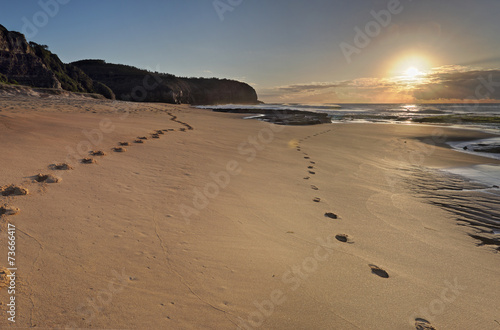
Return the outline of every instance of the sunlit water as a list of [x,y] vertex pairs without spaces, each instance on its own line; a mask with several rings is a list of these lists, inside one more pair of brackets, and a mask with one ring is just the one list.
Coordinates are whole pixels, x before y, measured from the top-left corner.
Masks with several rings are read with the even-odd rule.
[[[322,104],[318,105],[310,104],[284,103],[276,103],[274,104],[244,105],[233,104],[214,106],[200,106],[200,108],[219,109],[253,109],[276,110],[297,110],[328,113],[331,117],[333,122],[355,122],[359,121],[366,122],[403,122],[418,118],[435,116],[452,115],[500,116],[500,104],[481,104],[477,105],[471,104]],[[500,124],[485,124],[478,126],[491,129],[497,129],[500,133]],[[453,123],[457,125],[469,125],[461,123]]]

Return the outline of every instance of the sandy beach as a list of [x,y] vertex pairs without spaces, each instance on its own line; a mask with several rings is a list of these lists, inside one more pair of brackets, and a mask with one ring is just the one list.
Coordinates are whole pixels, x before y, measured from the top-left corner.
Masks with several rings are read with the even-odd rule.
[[[439,169],[484,164],[500,164],[497,160],[456,152],[445,145],[445,141],[470,140],[491,136],[481,132],[421,125],[334,124],[294,127],[241,119],[245,115],[212,112],[181,105],[103,101],[84,98],[15,96],[0,99],[0,186],[6,191],[24,191],[28,194],[0,196],[0,205],[6,204],[0,236],[0,266],[7,267],[9,223],[15,226],[15,323],[9,321],[9,282],[0,290],[1,328],[211,329],[430,329],[500,329],[498,306],[500,269],[498,247],[472,238],[482,225],[457,220],[457,214],[432,202],[433,192],[447,179]],[[53,165],[67,164],[73,169],[57,170]],[[89,156],[90,151],[103,151],[104,156]],[[472,185],[456,179],[453,185]],[[80,161],[85,158],[93,158],[88,165]],[[52,175],[57,183],[47,183]]]

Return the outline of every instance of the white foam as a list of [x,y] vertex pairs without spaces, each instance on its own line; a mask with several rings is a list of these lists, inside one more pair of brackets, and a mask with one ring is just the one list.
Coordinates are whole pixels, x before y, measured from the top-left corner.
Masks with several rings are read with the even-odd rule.
[[[483,164],[481,165],[476,165],[468,167],[464,167],[456,168],[445,169],[445,171],[465,177],[477,182],[481,183],[489,187],[494,187],[492,186],[500,187],[500,165]],[[496,194],[500,193],[500,189],[496,188],[492,189]]]
[[[479,144],[496,145],[500,145],[500,137],[494,137],[496,138],[491,138],[479,140],[470,141],[462,142],[447,142],[450,146],[458,151],[471,154],[478,155],[489,158],[500,159],[500,154],[495,153],[479,152],[473,151],[473,146]],[[464,147],[468,147],[465,151]]]

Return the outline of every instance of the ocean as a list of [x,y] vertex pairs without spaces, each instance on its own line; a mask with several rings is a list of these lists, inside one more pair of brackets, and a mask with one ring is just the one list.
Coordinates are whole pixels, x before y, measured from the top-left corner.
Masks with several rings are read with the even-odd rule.
[[[318,104],[278,103],[270,104],[246,105],[231,104],[212,106],[199,106],[199,108],[218,109],[250,109],[273,110],[295,110],[328,113],[331,117],[333,122],[344,122],[353,121],[390,123],[395,122],[406,122],[428,117],[457,116],[481,116],[485,117],[496,116],[500,117],[500,104],[395,104]],[[500,133],[500,123],[485,123],[480,127],[495,129]]]

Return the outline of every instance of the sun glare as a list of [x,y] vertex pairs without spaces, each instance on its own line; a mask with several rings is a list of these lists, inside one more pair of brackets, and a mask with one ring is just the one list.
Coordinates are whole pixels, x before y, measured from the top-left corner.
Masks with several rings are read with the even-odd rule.
[[417,80],[424,77],[429,70],[433,67],[433,62],[430,57],[423,54],[413,53],[403,53],[405,54],[400,54],[391,59],[388,68],[388,75],[396,78],[397,77],[408,81]]
[[420,70],[418,68],[414,67],[410,67],[405,71],[405,75],[410,78],[415,78],[421,74]]

